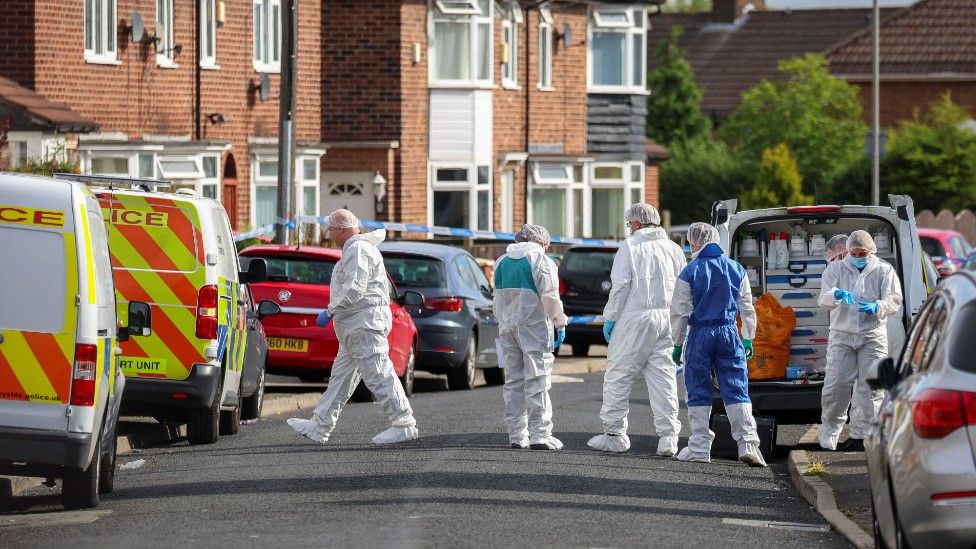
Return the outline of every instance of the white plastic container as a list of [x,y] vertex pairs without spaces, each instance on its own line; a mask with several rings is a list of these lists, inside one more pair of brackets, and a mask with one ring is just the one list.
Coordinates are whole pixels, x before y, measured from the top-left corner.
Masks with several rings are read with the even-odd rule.
[[754,267],[746,267],[747,276],[749,280],[751,286],[760,286],[759,274],[758,270]]
[[822,259],[810,260],[805,260],[791,259],[785,269],[780,269],[766,270],[767,277],[771,276],[794,275],[821,275],[827,267],[827,261]]
[[888,231],[882,229],[872,235],[872,237],[878,249],[878,253],[889,253],[892,251],[891,244],[891,240]]
[[742,240],[741,239],[739,255],[743,257],[755,257],[759,255],[759,248],[757,240],[754,238],[749,237]]
[[807,242],[804,236],[800,235],[795,235],[791,237],[789,250],[790,252],[790,256],[805,256],[809,255]]
[[766,261],[767,265],[767,270],[772,270],[777,268],[777,262],[776,257],[778,249],[778,243],[777,236],[774,232],[770,237],[768,244]]
[[782,306],[797,308],[813,308],[818,307],[817,301],[820,289],[802,289],[798,290],[792,289],[787,290],[768,290],[768,293],[772,294]]
[[798,326],[792,331],[790,342],[791,347],[808,347],[812,345],[824,345],[828,342],[829,330],[829,326]]
[[794,311],[796,315],[796,327],[820,326],[825,327],[829,326],[829,312],[825,309],[818,306],[812,307],[794,307]]
[[825,252],[826,243],[826,239],[820,234],[815,234],[810,237],[809,246],[809,255],[814,256],[822,256]]
[[794,275],[777,275],[767,276],[766,282],[768,290],[792,290],[796,291],[803,290],[815,290],[818,295],[821,287],[821,275]]
[[800,346],[792,346],[790,356],[790,365],[804,367],[807,373],[824,373],[826,366],[826,354],[827,344],[820,345]]

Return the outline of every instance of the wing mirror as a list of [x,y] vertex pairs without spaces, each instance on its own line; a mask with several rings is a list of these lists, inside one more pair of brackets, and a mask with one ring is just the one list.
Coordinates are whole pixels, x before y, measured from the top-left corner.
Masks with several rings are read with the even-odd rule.
[[139,336],[146,337],[151,335],[151,309],[148,303],[137,301],[130,301],[128,304],[125,326],[119,328],[117,338],[121,341],[127,341],[130,336]]
[[418,292],[408,290],[403,293],[399,300],[400,304],[404,306],[424,306],[424,298],[422,294]]
[[259,320],[267,316],[275,315],[281,313],[281,307],[276,303],[270,300],[263,300],[259,302],[257,310],[257,316]]
[[252,257],[249,262],[247,271],[241,271],[239,274],[239,279],[241,283],[259,283],[267,280],[267,263],[264,258]]
[[873,390],[885,389],[890,392],[902,381],[908,377],[908,373],[904,367],[898,367],[891,357],[884,357],[874,362],[868,369],[866,377],[866,381],[869,387]]

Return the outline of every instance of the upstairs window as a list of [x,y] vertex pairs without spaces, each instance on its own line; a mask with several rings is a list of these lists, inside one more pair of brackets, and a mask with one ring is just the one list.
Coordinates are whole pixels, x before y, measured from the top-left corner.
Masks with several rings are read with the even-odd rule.
[[217,63],[216,58],[216,23],[215,0],[198,0],[200,3],[200,35],[201,46],[199,63],[201,67],[215,68]]
[[489,86],[492,81],[492,23],[491,0],[437,0],[432,14],[431,61],[431,73],[430,77],[432,84],[463,86]]
[[552,67],[553,61],[552,57],[553,43],[553,20],[549,6],[541,6],[539,9],[539,30],[538,34],[539,38],[538,51],[538,84],[539,89],[547,90],[552,89]]
[[591,13],[589,28],[589,87],[591,91],[606,92],[641,93],[646,92],[646,16],[643,8],[594,9]]
[[157,51],[157,65],[162,66],[174,66],[174,60],[173,4],[173,0],[156,0],[156,21],[161,32],[157,37],[158,41],[156,45]]
[[253,0],[252,10],[253,16],[253,65],[256,70],[262,72],[279,72],[281,56],[281,7],[280,0]]
[[116,11],[117,7],[116,0],[84,0],[84,57],[86,61],[98,63],[113,63],[117,62]]

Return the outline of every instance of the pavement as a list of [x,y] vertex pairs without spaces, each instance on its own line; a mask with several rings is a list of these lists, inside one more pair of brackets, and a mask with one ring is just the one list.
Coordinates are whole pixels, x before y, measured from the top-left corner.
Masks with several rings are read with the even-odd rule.
[[[417,441],[386,447],[372,445],[369,439],[387,425],[376,403],[349,403],[328,445],[314,445],[295,435],[283,422],[290,414],[269,416],[212,445],[190,447],[183,438],[120,458],[115,490],[97,509],[67,513],[59,509],[59,488],[35,487],[0,506],[0,548],[30,547],[69,543],[77,547],[175,546],[193,544],[218,547],[256,546],[468,546],[557,545],[597,547],[654,546],[671,547],[737,545],[760,547],[849,546],[792,486],[784,456],[767,469],[750,468],[738,462],[717,460],[710,464],[686,463],[653,456],[656,444],[645,387],[636,384],[631,403],[632,451],[617,456],[588,450],[585,440],[598,433],[602,378],[599,373],[567,373],[566,369],[591,367],[580,360],[557,368],[552,391],[555,433],[567,445],[560,453],[508,449],[502,419],[501,387],[479,387],[471,391],[441,391],[440,379],[418,379],[418,391],[411,400],[422,436]],[[783,429],[780,442],[793,445],[800,436],[795,430]],[[267,401],[307,394],[286,392]]]

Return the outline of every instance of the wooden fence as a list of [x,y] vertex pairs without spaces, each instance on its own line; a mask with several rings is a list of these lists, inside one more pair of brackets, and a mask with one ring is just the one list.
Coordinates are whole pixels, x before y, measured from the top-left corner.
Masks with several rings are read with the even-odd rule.
[[970,244],[976,244],[976,215],[968,209],[963,210],[957,214],[945,209],[935,214],[929,210],[924,210],[916,215],[916,219],[918,227],[958,231],[965,237]]

